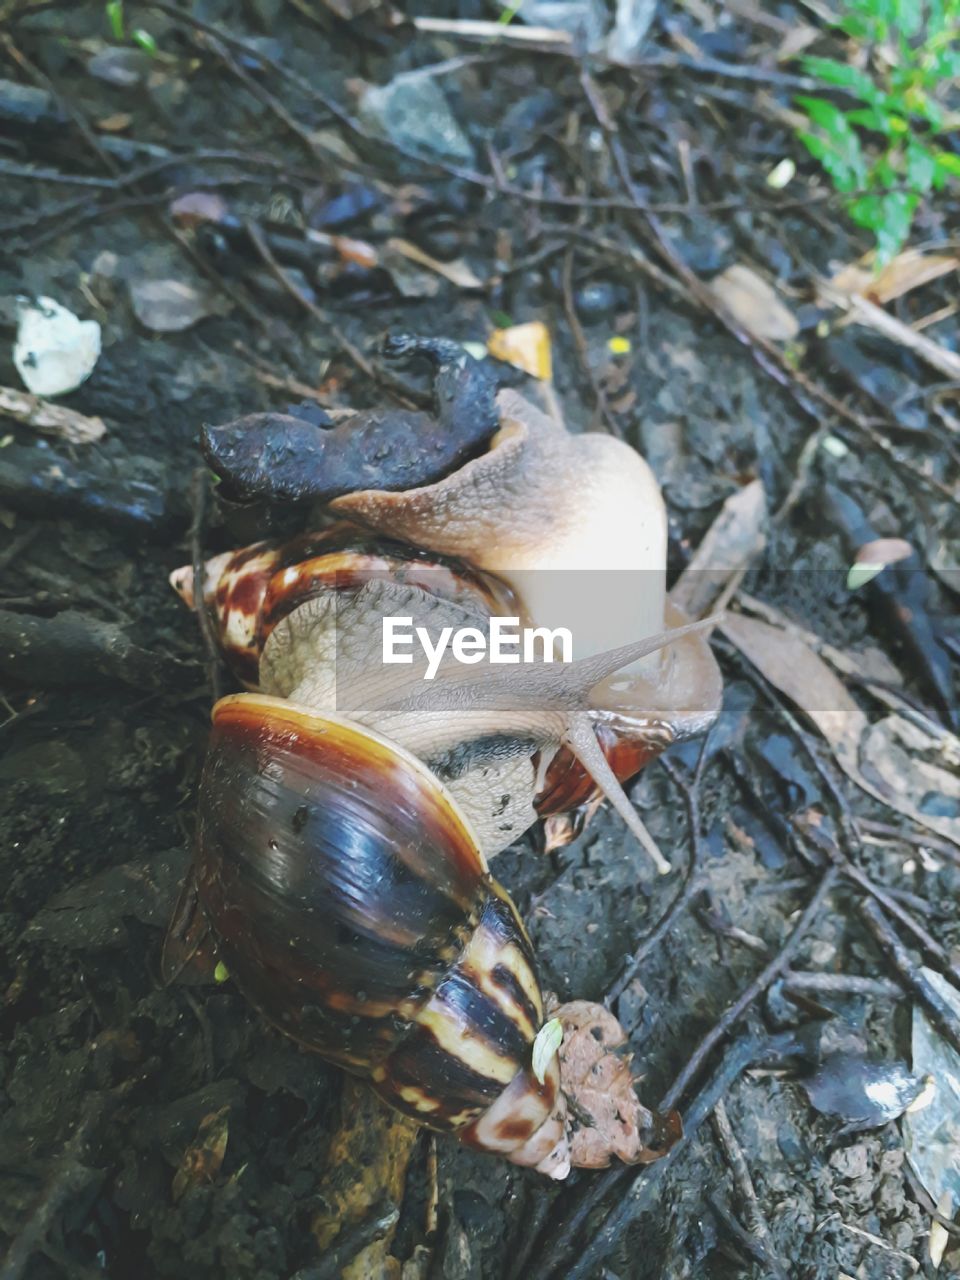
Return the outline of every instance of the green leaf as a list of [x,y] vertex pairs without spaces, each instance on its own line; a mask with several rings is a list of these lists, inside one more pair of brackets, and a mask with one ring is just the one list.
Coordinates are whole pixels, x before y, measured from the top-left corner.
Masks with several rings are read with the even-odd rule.
[[796,102],[806,109],[812,121],[822,129],[827,138],[819,143],[814,140],[817,136],[805,132],[798,135],[811,152],[823,165],[841,191],[849,191],[866,184],[866,166],[859,138],[842,111],[832,104],[821,99],[806,97],[797,97]]
[[869,75],[860,69],[834,59],[808,56],[801,60],[804,71],[828,84],[849,90],[868,104],[876,105],[883,96]]
[[935,164],[944,174],[955,177],[960,178],[960,155],[944,150],[940,150],[934,153]]
[[563,1026],[561,1020],[557,1018],[553,1018],[544,1024],[538,1032],[533,1045],[532,1054],[532,1071],[540,1084],[544,1083],[547,1071],[552,1060],[558,1051],[563,1039]]
[[157,57],[159,52],[156,40],[150,33],[143,29],[136,29],[131,34],[131,40],[152,57]]
[[883,223],[884,215],[881,196],[873,195],[864,195],[850,202],[847,207],[847,211],[852,220],[858,225],[864,228],[875,232],[879,230]]
[[124,7],[123,0],[109,0],[105,5],[105,12],[113,38],[117,41],[124,41]]
[[866,107],[847,112],[848,122],[889,137],[893,136],[894,130],[891,124],[891,117],[885,112],[874,107]]
[[824,99],[800,95],[796,99],[797,104],[805,109],[812,122],[821,127],[831,139],[842,137],[849,128],[843,111],[834,104]]
[[906,173],[907,185],[916,190],[925,193],[931,189],[936,175],[936,161],[933,153],[921,144],[917,142],[913,142],[908,146],[906,160]]
[[848,571],[846,582],[848,591],[854,591],[867,584],[881,573],[887,565],[883,563],[876,563],[863,562],[853,564]]
[[895,21],[903,35],[909,38],[915,36],[920,30],[924,21],[924,7],[923,0],[895,0],[894,7],[896,11]]
[[822,166],[833,180],[835,186],[841,191],[852,191],[859,185],[849,167],[837,154],[834,148],[823,137],[807,132],[801,132],[797,135],[799,140]]
[[873,28],[871,21],[863,15],[855,14],[849,14],[838,20],[835,25],[846,34],[859,41],[867,41],[871,39]]
[[881,197],[882,215],[880,224],[876,231],[877,244],[876,255],[876,265],[881,268],[894,258],[904,245],[910,230],[914,213],[919,202],[918,197],[903,193],[894,192]]

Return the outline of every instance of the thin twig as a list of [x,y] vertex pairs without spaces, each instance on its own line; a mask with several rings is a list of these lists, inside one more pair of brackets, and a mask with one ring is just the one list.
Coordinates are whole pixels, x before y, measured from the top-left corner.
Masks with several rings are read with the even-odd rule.
[[771,985],[786,967],[821,910],[839,875],[839,869],[833,864],[824,873],[816,891],[779,952],[761,971],[698,1044],[684,1068],[674,1081],[661,1106],[661,1110],[670,1110],[676,1105],[714,1048],[743,1016],[756,999]]
[[938,1029],[956,1050],[960,1053],[960,1020],[914,962],[886,918],[877,902],[870,898],[859,901],[859,911],[870,931],[904,983],[914,991],[936,1024]]
[[762,1212],[746,1158],[733,1129],[722,1097],[716,1104],[711,1120],[714,1132],[731,1172],[739,1197],[749,1236],[759,1245],[758,1258],[781,1280],[786,1276],[785,1268],[776,1255],[769,1227]]
[[205,595],[205,574],[203,544],[208,486],[208,474],[205,468],[199,467],[194,470],[191,482],[192,521],[189,533],[189,542],[191,557],[194,606],[207,658],[207,674],[213,702],[217,702],[221,695],[220,667],[221,663],[215,623]]
[[675,923],[680,913],[698,890],[703,861],[703,844],[700,828],[699,791],[710,735],[709,730],[703,739],[693,779],[688,782],[666,759],[659,762],[675,785],[682,792],[687,809],[690,847],[690,856],[681,887],[662,917],[640,942],[606,993],[605,1002],[609,1008],[624,991],[646,956],[663,941]]

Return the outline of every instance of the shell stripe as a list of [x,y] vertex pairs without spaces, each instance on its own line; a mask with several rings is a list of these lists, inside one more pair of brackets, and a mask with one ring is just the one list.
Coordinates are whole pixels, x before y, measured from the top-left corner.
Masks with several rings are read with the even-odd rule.
[[429,1029],[418,1026],[373,1074],[374,1086],[384,1099],[409,1114],[420,1115],[427,1110],[431,1126],[451,1129],[483,1113],[504,1089],[504,1082],[476,1071],[458,1055],[452,1054],[438,1043]]
[[518,1061],[526,1055],[527,1043],[516,1024],[485,996],[483,991],[472,983],[470,975],[458,969],[443,979],[433,995],[416,1017],[417,1024],[431,1031],[440,1046],[478,1073],[505,1084],[512,1078]]

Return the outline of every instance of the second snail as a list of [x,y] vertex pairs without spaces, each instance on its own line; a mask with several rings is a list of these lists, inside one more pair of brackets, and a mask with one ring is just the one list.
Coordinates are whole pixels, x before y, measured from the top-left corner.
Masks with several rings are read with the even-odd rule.
[[[202,954],[219,958],[248,999],[282,1032],[369,1081],[389,1104],[461,1141],[562,1178],[572,1165],[654,1158],[661,1136],[632,1091],[627,1061],[612,1054],[623,1035],[607,1011],[578,1001],[548,1018],[529,939],[509,895],[490,875],[487,861],[536,825],[549,849],[571,840],[606,797],[663,872],[669,869],[622,788],[644,763],[672,743],[706,728],[720,709],[721,681],[701,624],[680,616],[665,593],[666,515],[656,478],[636,451],[607,435],[576,434],[512,390],[497,391],[485,367],[447,340],[389,339],[384,354],[433,363],[435,412],[362,411],[332,423],[312,411],[257,415],[203,433],[204,452],[227,498],[296,504],[306,531],[289,541],[262,541],[171,575],[186,604],[208,610],[223,656],[246,691],[220,700],[201,786],[196,857],[167,938],[164,963],[168,978]],[[494,617],[573,635],[575,661],[492,665],[444,657],[429,680],[424,662],[384,663],[383,619],[399,619],[437,645],[457,631],[488,638]],[[609,1087],[605,1114],[591,1116],[576,1098],[585,1070]],[[588,1066],[571,1048],[586,1025],[596,1052]]]

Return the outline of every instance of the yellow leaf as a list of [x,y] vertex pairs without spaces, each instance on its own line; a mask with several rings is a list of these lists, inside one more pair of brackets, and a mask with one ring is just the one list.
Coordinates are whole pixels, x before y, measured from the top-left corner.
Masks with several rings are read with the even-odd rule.
[[550,335],[546,325],[538,320],[494,331],[488,339],[487,348],[491,356],[514,366],[543,381],[552,381],[552,365]]

